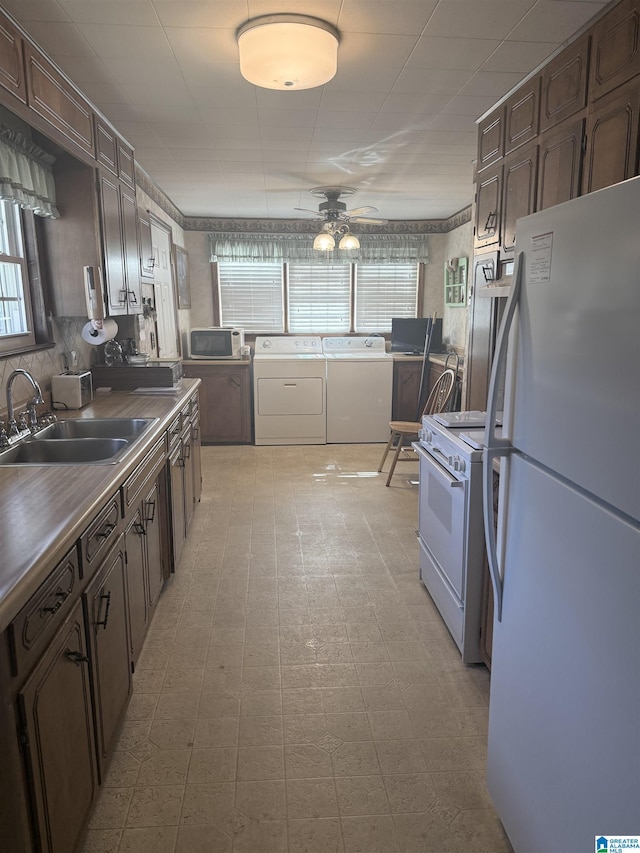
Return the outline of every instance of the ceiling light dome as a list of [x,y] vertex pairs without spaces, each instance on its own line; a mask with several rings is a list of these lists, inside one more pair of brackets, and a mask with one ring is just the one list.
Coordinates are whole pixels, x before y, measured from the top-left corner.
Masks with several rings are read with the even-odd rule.
[[333,78],[337,70],[338,31],[330,24],[322,20],[304,15],[277,14],[258,17],[247,22],[239,28],[236,34],[240,59],[240,69],[243,77],[251,83],[264,88],[282,90],[306,89],[321,86]]
[[319,251],[332,251],[335,247],[335,239],[332,234],[327,231],[323,231],[315,237],[313,244],[313,249]]

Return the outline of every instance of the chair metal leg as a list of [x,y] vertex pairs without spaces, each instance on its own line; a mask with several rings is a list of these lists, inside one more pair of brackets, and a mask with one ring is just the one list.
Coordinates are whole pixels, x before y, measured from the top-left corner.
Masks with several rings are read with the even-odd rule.
[[391,430],[389,439],[385,449],[382,456],[378,469],[377,470],[379,474],[381,472],[392,444],[395,433],[394,430]]

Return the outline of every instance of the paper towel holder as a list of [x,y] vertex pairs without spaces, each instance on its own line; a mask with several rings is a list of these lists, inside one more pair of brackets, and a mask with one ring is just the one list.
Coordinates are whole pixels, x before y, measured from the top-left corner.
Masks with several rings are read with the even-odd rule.
[[117,323],[111,318],[105,317],[104,302],[104,294],[100,269],[92,266],[83,266],[84,278],[84,292],[89,322],[84,325],[81,333],[83,340],[92,345],[96,346],[114,338],[118,331]]

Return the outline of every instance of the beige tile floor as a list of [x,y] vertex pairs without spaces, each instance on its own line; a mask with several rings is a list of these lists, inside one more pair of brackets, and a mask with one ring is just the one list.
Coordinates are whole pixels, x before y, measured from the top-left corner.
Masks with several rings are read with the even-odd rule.
[[203,494],[179,568],[161,598],[134,676],[134,691],[116,751],[90,825],[83,853],[457,853],[508,853],[511,849],[493,809],[484,783],[489,677],[484,666],[466,667],[417,575],[417,488],[407,483],[417,467],[399,469],[389,489],[375,472],[382,447],[377,444],[303,447],[203,447]]

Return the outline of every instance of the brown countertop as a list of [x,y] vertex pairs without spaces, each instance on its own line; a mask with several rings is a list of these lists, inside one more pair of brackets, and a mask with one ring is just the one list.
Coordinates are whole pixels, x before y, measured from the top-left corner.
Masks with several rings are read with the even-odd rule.
[[118,463],[93,465],[0,467],[0,540],[2,552],[0,567],[0,631],[3,631],[57,563],[74,544],[99,510],[132,471],[162,434],[182,407],[186,399],[201,382],[197,379],[183,379],[180,395],[155,396],[137,395],[124,391],[97,395],[92,404],[78,411],[58,413],[59,420],[75,417],[153,417],[158,419],[142,436],[130,456]]
[[[447,353],[430,353],[428,362],[445,366],[447,358]],[[392,353],[393,360],[404,361],[422,361],[423,357],[419,355],[407,355],[399,353]],[[456,359],[452,353],[449,357],[449,366],[454,370]],[[460,356],[458,370],[463,372],[464,368],[464,358]]]

